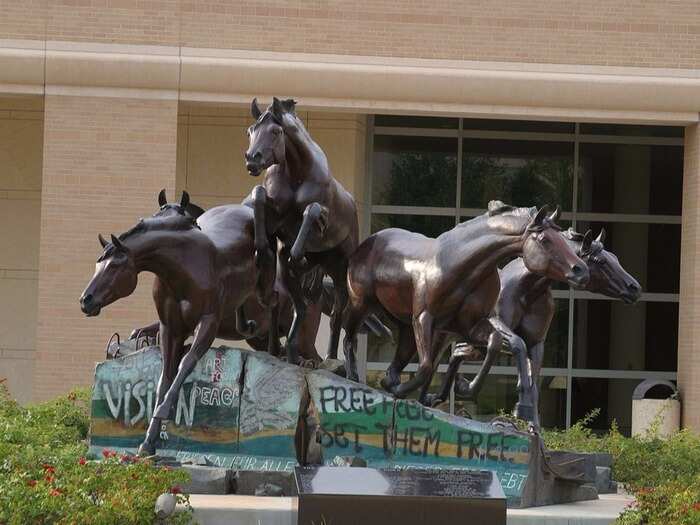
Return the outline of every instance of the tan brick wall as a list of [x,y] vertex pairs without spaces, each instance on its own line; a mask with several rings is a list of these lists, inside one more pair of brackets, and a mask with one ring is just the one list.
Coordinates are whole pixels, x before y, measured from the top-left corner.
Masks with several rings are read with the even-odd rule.
[[14,397],[23,402],[31,398],[36,329],[42,166],[43,130],[43,99],[39,97],[5,98],[0,98],[0,236],[3,247],[0,251],[0,350],[0,380],[5,378]]
[[101,251],[96,234],[120,233],[134,224],[138,217],[153,213],[157,209],[156,194],[162,187],[174,195],[177,124],[177,103],[173,101],[89,97],[47,96],[45,104],[44,160],[42,194],[38,323],[34,383],[34,398],[43,399],[64,391],[74,384],[91,384],[95,361],[103,359],[104,343],[114,330],[126,335],[136,325],[155,319],[150,293],[152,278],[141,275],[135,295],[107,307],[98,318],[85,318],[79,309],[78,298],[94,272],[94,262]]
[[700,432],[700,280],[698,274],[698,261],[700,261],[700,211],[697,206],[700,199],[700,125],[694,125],[686,128],[685,132],[682,233],[679,320],[678,379],[682,397],[683,425]]
[[140,0],[0,0],[0,38],[26,38],[144,44],[181,45],[195,47],[382,56],[498,61],[695,68],[700,66],[700,10],[697,0],[582,0],[495,0],[491,2],[454,0],[340,0],[324,1],[294,0],[160,0],[144,2]]

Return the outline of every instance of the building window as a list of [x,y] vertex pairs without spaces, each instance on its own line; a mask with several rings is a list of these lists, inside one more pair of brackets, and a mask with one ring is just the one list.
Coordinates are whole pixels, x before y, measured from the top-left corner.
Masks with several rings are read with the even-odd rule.
[[[483,213],[489,200],[496,199],[519,206],[559,204],[563,211],[560,224],[584,232],[590,227],[596,234],[605,227],[607,248],[617,254],[624,267],[638,279],[644,290],[640,303],[630,306],[603,296],[570,289],[562,284],[554,285],[555,313],[547,338],[540,398],[544,426],[566,428],[595,407],[602,411],[593,426],[605,430],[614,418],[622,430],[629,432],[632,388],[645,378],[676,379],[683,151],[683,128],[678,127],[390,116],[379,115],[370,118],[370,202],[368,222],[371,233],[387,227],[400,227],[434,237],[465,220]],[[504,355],[493,369],[477,406],[450,398],[449,411],[487,420],[516,402],[516,369]],[[396,348],[393,343],[369,336],[366,365],[368,383],[377,386]],[[431,389],[436,391],[449,356],[446,351]],[[465,374],[475,373],[479,365],[463,365]],[[415,362],[406,368],[405,380],[416,370]]]

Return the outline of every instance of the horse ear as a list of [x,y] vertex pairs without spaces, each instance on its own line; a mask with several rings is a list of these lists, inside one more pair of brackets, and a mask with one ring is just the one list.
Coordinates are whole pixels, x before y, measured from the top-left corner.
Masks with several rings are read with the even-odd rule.
[[184,209],[187,208],[188,205],[190,201],[190,197],[187,191],[183,191],[180,204],[180,207]]
[[272,113],[279,119],[281,119],[284,112],[284,108],[282,103],[278,98],[274,97],[273,98],[272,109]]
[[603,244],[606,236],[606,233],[604,228],[601,228],[601,230],[597,238],[596,237],[596,241],[602,244]]
[[534,218],[533,218],[528,226],[529,230],[537,229],[541,229],[548,212],[548,206],[544,204],[537,212]]
[[558,204],[556,208],[554,211],[550,216],[549,214],[548,220],[552,222],[556,222],[556,221],[559,217],[561,213],[561,211],[559,206]]
[[101,234],[98,234],[98,239],[103,249],[109,244],[104,238]]
[[593,241],[593,237],[592,230],[589,229],[583,237],[581,249],[581,255],[588,254],[591,250],[592,243]]
[[112,244],[114,245],[116,249],[126,253],[127,249],[116,236],[112,234],[111,237]]
[[280,102],[285,112],[294,114],[295,110],[296,102],[294,99],[287,99]]
[[167,202],[166,193],[165,189],[162,189],[159,194],[158,197],[158,203],[160,207],[163,207]]
[[262,113],[257,103],[257,98],[254,98],[251,103],[251,114],[256,121],[259,119]]

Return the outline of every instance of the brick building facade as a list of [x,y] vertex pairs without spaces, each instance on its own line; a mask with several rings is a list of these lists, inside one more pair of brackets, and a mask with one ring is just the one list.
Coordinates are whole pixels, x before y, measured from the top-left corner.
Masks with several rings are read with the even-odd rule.
[[677,377],[684,401],[684,424],[700,430],[700,344],[697,340],[700,237],[698,181],[700,177],[700,11],[695,0],[613,2],[598,0],[529,2],[513,0],[490,2],[388,0],[334,1],[247,0],[240,2],[171,0],[143,2],[133,0],[45,1],[0,0],[0,229],[5,248],[0,257],[0,376],[7,376],[12,391],[22,400],[47,398],[75,384],[88,384],[109,335],[155,319],[146,278],[133,296],[110,307],[97,319],[84,319],[76,302],[99,252],[95,234],[125,231],[140,216],[154,212],[156,191],[166,188],[170,196],[186,188],[204,206],[241,200],[255,183],[245,172],[241,154],[246,147],[247,105],[252,97],[293,96],[312,135],[325,150],[334,173],[358,200],[365,234],[371,227],[370,179],[374,115],[443,116],[450,118],[571,122],[589,123],[683,128],[683,176],[678,313]]

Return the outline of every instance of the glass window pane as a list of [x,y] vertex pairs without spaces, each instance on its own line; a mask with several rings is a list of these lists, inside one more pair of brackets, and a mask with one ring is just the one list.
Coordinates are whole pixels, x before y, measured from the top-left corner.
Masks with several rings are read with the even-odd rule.
[[589,426],[598,433],[603,433],[608,431],[613,420],[617,422],[620,430],[623,434],[629,436],[631,432],[631,417],[632,395],[634,388],[642,381],[637,379],[631,380],[624,379],[572,378],[572,424],[589,414],[595,409],[600,409],[600,413]]
[[[466,416],[481,421],[489,421],[503,412],[511,414],[518,400],[517,391],[517,376],[496,375],[492,374],[485,380],[483,388],[476,403],[468,401],[455,400],[455,414]],[[540,387],[540,404],[541,424],[546,428],[564,428],[566,421],[566,380],[562,381],[555,377],[542,377]]]
[[372,184],[372,204],[453,207],[456,201],[457,139],[429,137],[410,137],[376,136],[374,143]]
[[503,131],[526,132],[551,133],[568,133],[573,134],[575,131],[575,124],[566,122],[533,121],[485,119],[464,119],[463,124],[463,129],[474,130],[488,130]]
[[438,117],[412,116],[388,115],[375,115],[374,123],[375,127],[397,127],[420,128],[447,129],[458,129],[458,118]]
[[625,144],[580,144],[580,161],[578,196],[578,210],[584,212],[681,215],[683,168],[683,146],[656,146]]
[[490,200],[497,199],[516,206],[560,205],[565,212],[572,209],[573,186],[572,182],[574,143],[472,139],[464,139],[463,148],[461,206],[467,208],[485,208]]
[[375,233],[383,229],[390,228],[400,228],[425,235],[434,238],[455,226],[455,221],[454,217],[442,216],[428,216],[408,215],[386,214],[372,214],[371,225],[371,233]]
[[637,280],[642,287],[643,292],[662,293],[679,293],[681,240],[681,225],[675,224],[608,223],[580,221],[578,225],[578,231],[583,232],[590,228],[596,237],[602,228],[606,230],[605,248],[615,254],[623,268]]
[[633,305],[627,305],[619,301],[575,299],[573,358],[573,368],[624,370],[676,371],[677,366],[678,316],[678,303],[666,302],[643,302]]
[[671,137],[682,138],[684,135],[684,128],[671,126],[651,126],[598,123],[581,123],[579,129],[581,134],[611,135],[624,136],[641,136],[664,137]]

